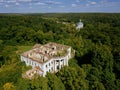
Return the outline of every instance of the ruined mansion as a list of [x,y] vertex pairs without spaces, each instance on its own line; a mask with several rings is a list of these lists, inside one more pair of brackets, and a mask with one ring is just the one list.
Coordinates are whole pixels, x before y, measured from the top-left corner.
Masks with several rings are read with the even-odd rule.
[[24,75],[24,77],[28,77],[29,78],[33,77],[34,74],[37,74],[44,77],[48,71],[49,72],[54,73],[59,71],[62,67],[67,66],[68,66],[68,62],[71,57],[71,47],[69,46],[56,43],[51,42],[49,43],[48,43],[44,45],[38,44],[34,45],[32,49],[21,54],[21,61],[24,61],[27,66],[30,66],[28,65],[32,66],[32,69],[27,71]]

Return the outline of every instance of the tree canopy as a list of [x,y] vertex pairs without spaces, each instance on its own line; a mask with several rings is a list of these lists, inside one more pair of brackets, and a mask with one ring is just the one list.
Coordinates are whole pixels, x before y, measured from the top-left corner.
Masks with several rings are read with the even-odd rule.
[[[120,14],[118,13],[67,13],[69,14],[61,13],[57,14],[53,13],[49,13],[47,14],[0,14],[0,90],[115,90],[113,89],[119,90],[120,86],[120,29]],[[58,72],[54,74],[53,73],[49,73],[44,77],[37,76],[31,80],[22,78],[22,73],[32,67],[26,67],[25,63],[20,61],[20,54],[25,51],[29,50],[33,45],[37,43],[44,44],[50,42],[55,42],[71,46],[75,51],[75,56],[69,60],[69,67],[64,67]],[[84,24],[83,28],[79,30],[76,30],[76,25],[80,18]]]

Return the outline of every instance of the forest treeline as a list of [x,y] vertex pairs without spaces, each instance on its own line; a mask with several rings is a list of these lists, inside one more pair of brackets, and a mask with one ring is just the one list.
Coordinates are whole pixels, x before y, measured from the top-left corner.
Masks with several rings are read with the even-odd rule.
[[[120,14],[114,13],[109,14],[105,13],[73,13],[63,14],[65,13],[58,14],[47,14],[0,14],[0,90],[57,90],[119,90],[120,88],[120,31]],[[69,66],[61,69],[58,73],[54,74],[49,73],[44,77],[37,76],[31,80],[22,78],[20,75],[31,67],[26,67],[25,63],[20,61],[20,54],[24,51],[30,46],[31,47],[37,43],[44,44],[48,42],[55,42],[71,46],[75,51],[75,57],[69,61]],[[80,29],[81,30],[76,30],[76,25],[80,18],[84,24],[84,28]]]

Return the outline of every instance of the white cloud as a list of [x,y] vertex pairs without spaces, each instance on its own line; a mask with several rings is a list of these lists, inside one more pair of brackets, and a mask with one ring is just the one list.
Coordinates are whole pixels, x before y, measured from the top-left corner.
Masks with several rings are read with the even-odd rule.
[[[45,9],[42,11],[46,11],[48,8],[48,11],[50,7],[51,8],[53,9],[50,9],[54,11],[54,9],[59,11],[60,8],[60,10],[64,10],[64,9],[68,11],[71,11],[72,8],[74,10],[72,11],[77,10],[82,10],[86,9],[84,10],[90,9],[88,10],[92,9],[91,10],[93,9],[98,10],[96,9],[103,10],[101,9],[105,7],[107,9],[112,8],[110,9],[117,8],[118,12],[119,11],[120,1],[118,0],[70,0],[68,3],[67,0],[0,0],[0,7],[2,11],[2,7],[11,8],[15,9],[17,11],[18,8],[22,8],[31,10],[35,10],[34,9],[40,11],[37,9],[41,8]],[[38,5],[36,8],[35,5]],[[52,8],[54,7],[58,7],[56,8]],[[68,7],[70,6],[73,8]],[[31,7],[32,9],[30,9]]]
[[17,0],[20,2],[31,2],[33,0]]
[[14,4],[17,5],[17,6],[21,4],[17,2]]
[[38,2],[39,3],[35,3],[35,5],[46,5],[46,3]]
[[9,3],[15,3],[17,1],[15,0],[9,0],[5,2]]
[[1,3],[5,1],[4,0],[0,0]]
[[112,1],[113,2],[109,2],[103,3],[100,5],[103,7],[115,7],[120,6],[120,2],[116,2]]
[[30,1],[29,5],[31,6],[32,4]]
[[116,1],[112,0],[114,1],[110,0],[102,0],[96,3],[96,7],[116,7],[120,6],[120,1]]
[[98,3],[95,2],[90,2],[90,4],[94,5]]
[[76,0],[77,3],[81,1],[77,0]]
[[78,5],[76,4],[72,4],[72,7],[76,7]]
[[10,6],[6,4],[5,7],[8,8]]
[[44,3],[49,4],[63,4],[61,2],[51,1],[47,1]]
[[108,1],[106,0],[101,0],[100,3],[106,3]]
[[91,5],[90,4],[86,4],[87,7]]

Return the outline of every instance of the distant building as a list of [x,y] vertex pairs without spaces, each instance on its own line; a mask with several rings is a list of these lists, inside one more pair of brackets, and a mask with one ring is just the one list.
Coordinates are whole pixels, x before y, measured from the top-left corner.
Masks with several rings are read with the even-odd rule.
[[71,57],[71,47],[69,46],[64,45],[51,42],[50,43],[43,45],[37,44],[30,50],[21,54],[21,61],[24,61],[28,67],[28,65],[32,66],[32,69],[26,72],[27,73],[22,76],[30,78],[35,74],[39,74],[37,75],[45,76],[47,72],[55,73],[55,72],[59,71],[62,67],[67,66],[68,66],[68,61]]
[[77,24],[76,30],[83,28],[83,23],[81,22],[81,18],[80,20]]

